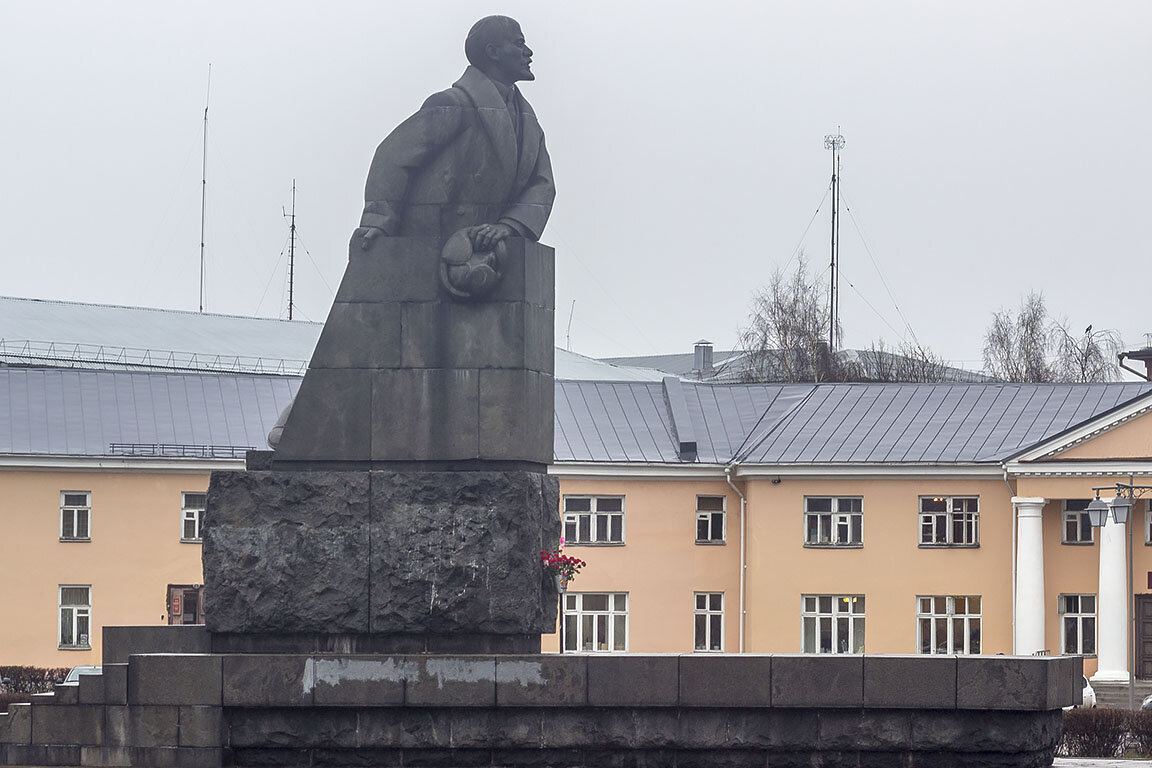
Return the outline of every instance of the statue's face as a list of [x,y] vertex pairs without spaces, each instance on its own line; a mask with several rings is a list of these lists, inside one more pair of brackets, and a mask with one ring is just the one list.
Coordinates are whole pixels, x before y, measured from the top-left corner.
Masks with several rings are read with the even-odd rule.
[[489,43],[486,49],[491,63],[487,73],[491,77],[502,82],[510,84],[519,81],[530,81],[536,79],[530,68],[533,51],[527,46],[523,33],[518,26],[508,28],[501,36],[499,40]]

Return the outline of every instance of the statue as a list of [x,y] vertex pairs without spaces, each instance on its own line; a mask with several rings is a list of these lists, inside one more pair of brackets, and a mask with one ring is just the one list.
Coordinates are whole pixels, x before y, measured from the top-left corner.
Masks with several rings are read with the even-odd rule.
[[551,460],[554,286],[551,248],[537,244],[550,215],[555,194],[550,159],[536,114],[515,83],[534,79],[531,50],[517,21],[505,16],[488,16],[473,24],[463,45],[469,65],[454,86],[429,97],[418,111],[393,130],[377,147],[367,176],[363,214],[350,244],[349,266],[296,401],[281,416],[268,439],[279,461],[406,462],[450,462],[497,459],[541,468]]
[[[268,438],[274,451],[249,457],[248,472],[214,473],[209,497],[203,567],[212,611],[208,629],[251,648],[286,634],[313,649],[539,652],[539,635],[555,628],[556,588],[540,565],[539,551],[555,545],[559,484],[546,470],[553,458],[554,250],[538,242],[551,212],[555,188],[542,130],[515,83],[532,79],[530,50],[516,21],[493,15],[474,24],[464,46],[470,65],[454,86],[432,96],[378,146],[368,174],[363,215],[350,241],[347,268],[297,395]],[[293,590],[275,589],[288,574]]]
[[464,50],[470,64],[454,86],[429,97],[419,111],[396,128],[377,148],[366,182],[365,207],[358,232],[366,249],[379,236],[449,235],[466,228],[475,250],[488,251],[510,236],[539,240],[549,216],[555,194],[550,162],[543,133],[532,108],[514,83],[535,79],[530,67],[532,54],[516,21],[504,16],[489,16],[475,23],[467,37]]

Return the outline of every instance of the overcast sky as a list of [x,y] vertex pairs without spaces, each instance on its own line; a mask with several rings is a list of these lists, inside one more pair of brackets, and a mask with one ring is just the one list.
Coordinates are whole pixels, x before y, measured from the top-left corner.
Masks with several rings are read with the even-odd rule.
[[832,159],[822,140],[839,127],[844,136],[841,313],[846,347],[898,341],[908,326],[947,360],[978,369],[982,335],[992,313],[1036,289],[1074,327],[1114,328],[1134,347],[1149,333],[1149,177],[1152,170],[1152,4],[1147,0],[964,2],[885,0],[841,2],[541,2],[288,2],[57,2],[0,0],[0,294],[196,310],[198,302],[201,135],[208,65],[212,65],[208,144],[207,309],[217,313],[285,315],[287,220],[292,178],[298,185],[297,317],[323,321],[346,263],[348,238],[359,219],[365,173],[376,145],[429,94],[450,86],[465,68],[461,42],[473,21],[491,12],[518,17],[534,52],[535,82],[521,84],[545,128],[559,192],[544,241],[557,249],[557,343],[563,347],[571,309],[571,349],[592,356],[687,352],[701,336],[726,349],[735,344],[753,292],[802,245],[818,272],[827,265],[830,207],[814,215],[829,184]]

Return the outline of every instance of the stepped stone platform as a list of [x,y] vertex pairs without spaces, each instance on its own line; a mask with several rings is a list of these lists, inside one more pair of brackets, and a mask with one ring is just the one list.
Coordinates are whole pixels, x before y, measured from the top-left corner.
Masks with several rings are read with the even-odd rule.
[[1061,730],[1061,708],[1080,700],[1081,657],[964,657],[762,655],[457,655],[225,654],[209,652],[213,640],[203,627],[105,628],[104,674],[62,687],[0,717],[0,765],[214,768],[218,766],[587,766],[1048,766]]

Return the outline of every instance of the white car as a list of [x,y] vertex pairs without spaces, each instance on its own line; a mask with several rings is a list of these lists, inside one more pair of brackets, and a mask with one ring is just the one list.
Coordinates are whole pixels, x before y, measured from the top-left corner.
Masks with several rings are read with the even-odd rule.
[[[1097,703],[1096,694],[1086,677],[1082,676],[1083,685],[1082,694],[1082,703],[1074,706],[1086,708],[1097,708]],[[1066,711],[1074,708],[1072,705],[1062,708]]]
[[71,669],[65,678],[64,683],[78,683],[80,675],[98,675],[102,673],[102,666],[82,665]]

